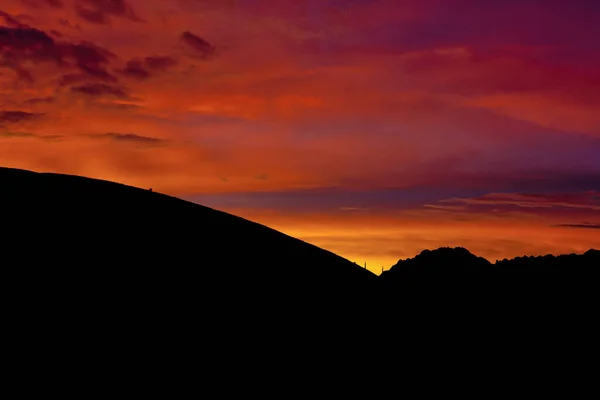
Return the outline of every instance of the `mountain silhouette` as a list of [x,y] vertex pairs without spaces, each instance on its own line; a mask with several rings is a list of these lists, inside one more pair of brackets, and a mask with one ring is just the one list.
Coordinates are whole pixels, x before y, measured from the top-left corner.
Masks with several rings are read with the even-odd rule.
[[444,247],[434,250],[423,250],[420,254],[415,257],[400,261],[382,274],[387,277],[391,274],[413,274],[417,273],[430,274],[452,274],[468,272],[476,272],[487,271],[493,266],[488,260],[474,255],[464,248],[459,247],[455,248]]
[[539,281],[551,279],[563,280],[569,278],[576,278],[583,283],[585,279],[598,279],[600,275],[600,251],[591,249],[581,255],[573,254],[517,257],[511,260],[507,259],[499,260],[493,263],[482,257],[476,256],[466,249],[461,247],[443,247],[433,250],[424,250],[413,258],[400,260],[387,271],[382,272],[380,279],[389,287],[406,284],[415,284],[425,281],[431,283],[441,280],[445,286],[451,282],[456,285],[469,282],[475,279],[488,284],[511,285],[517,285],[532,279]]
[[380,275],[380,294],[384,297],[383,301],[409,313],[419,314],[426,310],[435,310],[446,315],[456,315],[457,311],[470,315],[509,315],[513,318],[558,318],[560,313],[568,311],[574,315],[598,304],[598,285],[600,281],[600,251],[591,249],[583,254],[551,255],[532,257],[520,257],[510,260],[505,259],[494,263],[472,254],[465,248],[444,247],[434,250],[425,250],[413,258],[402,260]]
[[400,260],[388,270],[379,275],[382,280],[409,280],[421,277],[450,279],[454,277],[463,277],[467,274],[472,277],[487,275],[492,275],[499,279],[512,272],[517,274],[513,278],[518,281],[518,276],[529,275],[533,273],[538,274],[560,273],[564,277],[565,275],[584,274],[589,277],[596,276],[600,273],[600,251],[591,249],[580,255],[574,254],[517,257],[513,259],[498,260],[493,264],[485,258],[474,255],[466,249],[461,247],[443,247],[433,250],[424,250],[413,258]]

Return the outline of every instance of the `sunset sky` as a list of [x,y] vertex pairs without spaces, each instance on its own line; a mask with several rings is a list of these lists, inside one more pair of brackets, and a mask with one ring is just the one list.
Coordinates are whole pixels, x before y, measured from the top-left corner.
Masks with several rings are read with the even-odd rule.
[[579,252],[600,246],[600,0],[0,0],[0,166],[83,175],[149,188],[248,218],[327,249],[378,272],[429,247],[462,246],[492,261],[524,255]]

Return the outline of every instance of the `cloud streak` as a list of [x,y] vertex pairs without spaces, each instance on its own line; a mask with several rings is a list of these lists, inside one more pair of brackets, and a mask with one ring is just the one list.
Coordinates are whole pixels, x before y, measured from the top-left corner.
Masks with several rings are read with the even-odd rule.
[[71,88],[71,92],[81,93],[85,95],[98,97],[101,96],[113,96],[119,98],[128,98],[128,95],[125,89],[117,86],[113,86],[105,84],[87,84],[89,85],[76,86]]
[[23,121],[29,121],[33,119],[37,118],[41,116],[41,114],[32,113],[24,111],[0,111],[0,124],[5,123],[15,123]]
[[111,132],[107,133],[86,135],[93,139],[105,139],[112,140],[116,142],[127,143],[145,146],[149,147],[158,146],[166,144],[165,140],[152,137],[144,136],[131,133],[115,133]]
[[570,228],[585,229],[600,229],[600,224],[589,224],[586,223],[582,224],[561,224],[555,225],[553,226]]
[[487,195],[479,198],[465,199],[456,198],[440,201],[450,203],[460,203],[466,205],[475,205],[494,206],[511,205],[526,208],[576,208],[600,211],[600,204],[596,199],[600,192],[595,192],[576,193],[523,194],[505,193],[496,193]]

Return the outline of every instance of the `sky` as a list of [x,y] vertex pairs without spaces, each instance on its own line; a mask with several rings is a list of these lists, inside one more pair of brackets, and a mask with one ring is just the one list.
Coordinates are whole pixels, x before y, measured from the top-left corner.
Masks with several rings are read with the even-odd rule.
[[332,251],[377,273],[425,249],[459,245],[491,261],[525,255],[580,253],[600,245],[600,2],[594,0],[9,0],[0,1],[0,166],[76,174],[149,188],[253,220]]

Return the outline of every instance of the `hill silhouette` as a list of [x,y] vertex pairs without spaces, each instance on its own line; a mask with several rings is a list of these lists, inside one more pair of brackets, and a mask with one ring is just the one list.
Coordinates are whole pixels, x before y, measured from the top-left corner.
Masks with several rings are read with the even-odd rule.
[[574,315],[588,311],[598,303],[597,287],[600,282],[600,251],[591,249],[583,254],[551,255],[532,257],[520,257],[510,260],[506,259],[492,263],[460,247],[454,248],[444,247],[434,250],[425,250],[413,258],[402,260],[380,275],[380,293],[388,304],[393,304],[409,313],[417,313],[432,309],[449,314],[459,311],[468,315],[509,315],[513,318],[559,318],[561,312],[569,311]]
[[[10,300],[5,321],[10,321],[15,342],[24,342],[36,357],[54,351],[47,359],[64,359],[66,349],[73,358],[85,348],[85,358],[109,363],[111,369],[121,369],[110,360],[124,360],[122,373],[129,375],[126,365],[135,365],[136,374],[161,375],[155,378],[190,375],[189,358],[198,360],[215,374],[219,368],[225,368],[240,379],[254,371],[256,359],[271,365],[284,365],[324,348],[342,350],[337,340],[352,333],[354,328],[367,321],[377,282],[376,275],[342,257],[264,226],[233,215],[152,191],[85,177],[0,168],[0,200],[2,239],[0,262],[3,268],[4,295]],[[92,368],[101,368],[99,361]]]
[[[188,376],[193,370],[188,367],[189,359],[239,378],[256,377],[257,360],[268,365],[268,375],[292,381],[290,388],[315,384],[302,373],[295,375],[286,373],[305,362],[327,375],[333,366],[354,369],[371,364],[358,364],[365,357],[378,364],[394,356],[412,369],[427,360],[428,351],[444,352],[461,344],[462,357],[467,347],[489,342],[492,334],[510,338],[510,329],[518,329],[521,335],[543,319],[546,326],[588,312],[597,299],[598,251],[591,250],[582,255],[524,257],[492,264],[462,248],[426,250],[412,259],[402,260],[379,276],[335,254],[240,217],[152,191],[85,177],[0,168],[0,209],[2,213],[2,244],[0,260],[12,329],[37,355],[57,349],[48,359],[63,358],[67,348],[72,355],[84,350],[86,359],[101,360],[126,375],[127,364],[154,377],[154,373]],[[383,332],[390,339],[376,346]],[[115,360],[127,361],[117,366]]]
[[461,247],[443,247],[433,250],[424,250],[413,258],[400,260],[388,270],[383,272],[380,276],[380,280],[391,286],[402,284],[416,283],[425,280],[433,281],[440,280],[447,283],[457,279],[455,283],[468,282],[472,279],[491,279],[490,283],[500,282],[504,285],[516,285],[523,281],[534,278],[535,280],[576,278],[581,280],[600,277],[600,251],[593,249],[579,255],[575,254],[535,256],[528,256],[499,260],[493,263],[482,257],[476,256],[466,249]]
[[379,276],[337,255],[264,226],[227,213],[152,191],[86,177],[0,168],[1,204],[3,212],[3,260],[15,273],[36,270],[35,278],[58,287],[69,282],[78,282],[77,287],[89,293],[110,288],[116,296],[130,296],[132,290],[141,295],[159,292],[163,298],[184,300],[191,292],[223,299],[223,305],[233,299],[240,300],[239,308],[258,300],[264,306],[276,298],[281,305],[322,308],[324,299],[339,309],[343,306],[354,312],[357,305],[380,304],[380,296],[413,290],[423,291],[423,285],[435,287],[438,292],[444,287],[461,287],[463,291],[474,279],[485,280],[487,287],[525,284],[533,278],[538,281],[552,272],[556,277],[597,275],[600,263],[597,249],[581,255],[523,257],[491,263],[463,248],[445,248],[425,250],[413,258],[402,260]]
[[467,249],[460,247],[442,247],[434,250],[424,250],[414,258],[402,259],[389,269],[380,275],[381,280],[390,281],[402,281],[426,278],[431,279],[441,278],[445,280],[455,277],[462,279],[466,275],[472,277],[494,276],[498,280],[511,275],[511,281],[518,281],[521,277],[534,274],[539,279],[543,276],[559,276],[563,278],[574,275],[578,278],[600,276],[600,251],[591,249],[580,255],[572,254],[517,257],[513,259],[498,260],[493,264],[485,258],[474,255]]
[[455,248],[444,247],[434,250],[423,250],[420,254],[415,257],[400,261],[382,274],[387,277],[391,274],[409,273],[412,274],[418,273],[435,274],[450,274],[466,272],[477,272],[489,270],[492,265],[489,261],[484,258],[475,256],[466,249],[459,247]]
[[337,255],[264,226],[230,214],[155,192],[111,182],[76,176],[35,172],[2,168],[0,172],[0,205],[3,211],[2,229],[5,233],[3,256],[4,262],[12,268],[30,269],[36,265],[38,273],[49,274],[44,278],[55,282],[80,280],[85,291],[106,288],[146,291],[159,290],[170,296],[183,296],[186,289],[216,293],[225,298],[248,296],[268,298],[275,295],[299,302],[322,296],[341,298],[350,294],[355,296],[374,284],[376,275]]

